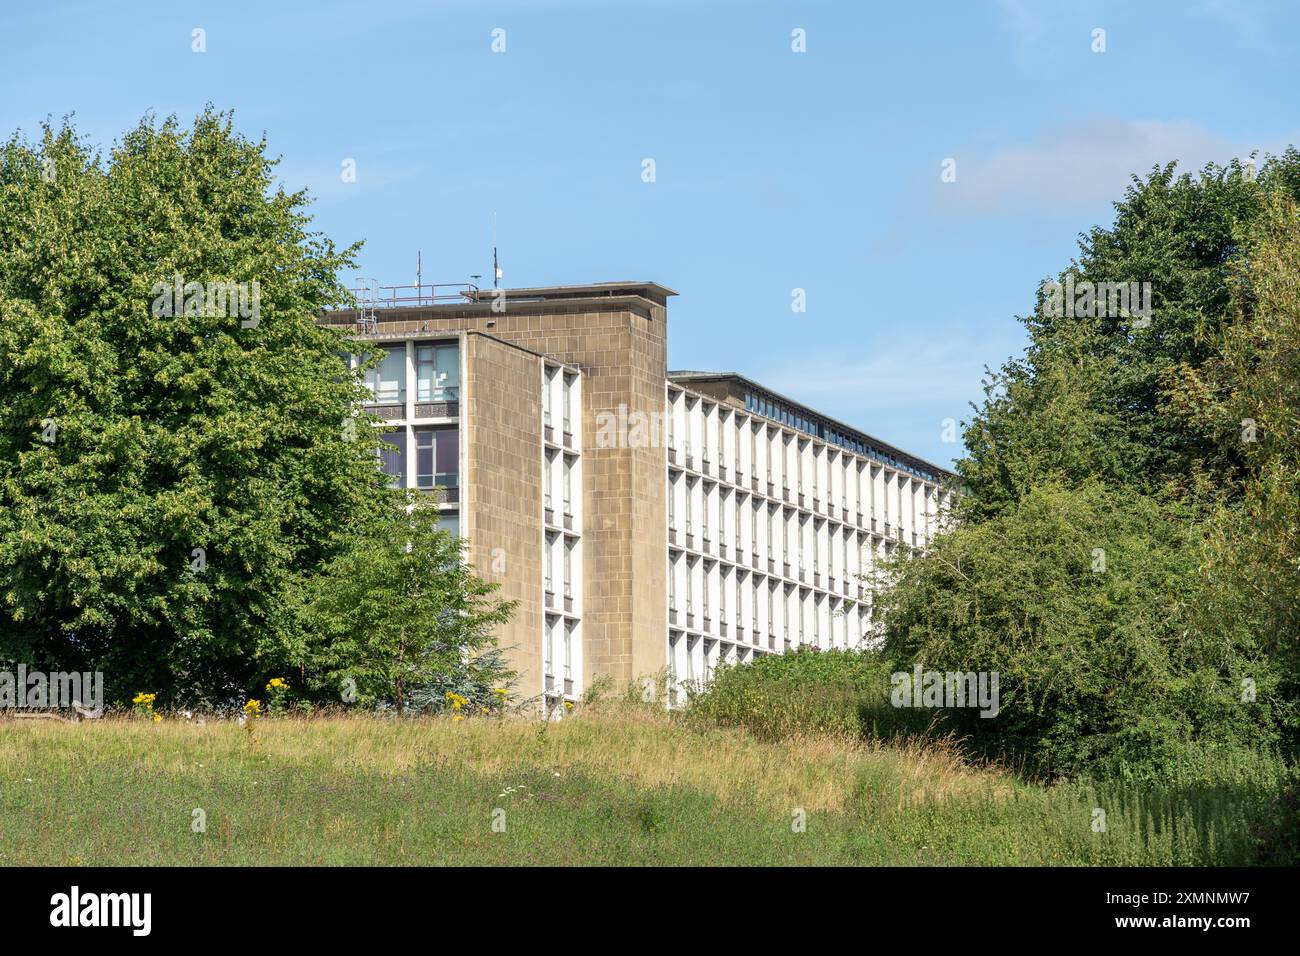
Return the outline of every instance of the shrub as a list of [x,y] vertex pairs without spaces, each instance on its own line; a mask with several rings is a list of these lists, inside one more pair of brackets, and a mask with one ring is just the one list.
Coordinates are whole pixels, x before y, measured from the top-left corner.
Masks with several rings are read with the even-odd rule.
[[719,668],[708,688],[692,695],[687,713],[690,719],[722,725],[743,727],[762,739],[775,739],[800,734],[827,734],[862,735],[882,738],[921,733],[932,728],[933,713],[893,708],[889,698],[891,666],[887,658],[875,651],[826,650],[799,649],[788,654],[765,656],[751,663]]
[[[1277,740],[1269,697],[1278,680],[1276,670],[1245,634],[1215,635],[1194,625],[1199,541],[1195,523],[1179,509],[1138,494],[1091,482],[1073,490],[1045,484],[1032,490],[1008,513],[940,535],[928,554],[894,562],[892,582],[877,597],[884,614],[887,654],[938,671],[997,671],[1000,678],[1000,712],[992,719],[979,718],[973,710],[952,710],[950,718],[977,751],[1019,762],[1037,774],[1169,778],[1196,747],[1266,747]],[[1253,679],[1258,702],[1243,700],[1242,680]]]

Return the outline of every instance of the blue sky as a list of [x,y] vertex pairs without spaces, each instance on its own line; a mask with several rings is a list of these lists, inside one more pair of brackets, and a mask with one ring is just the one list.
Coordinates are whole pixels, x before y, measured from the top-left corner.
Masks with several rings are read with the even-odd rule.
[[[190,118],[210,100],[252,137],[266,132],[286,186],[312,190],[317,226],[341,244],[364,238],[358,273],[389,283],[414,282],[416,251],[422,251],[425,281],[457,282],[491,270],[492,212],[507,287],[648,278],[680,291],[670,308],[670,368],[735,370],[933,461],[947,464],[961,449],[941,439],[944,418],[965,418],[984,369],[1024,347],[1017,316],[1031,307],[1036,283],[1069,263],[1079,233],[1109,217],[1131,173],[1171,159],[1192,166],[1300,143],[1293,98],[1300,87],[1300,3],[1241,0],[1142,2],[979,0],[922,3],[594,0],[105,4],[95,1],[3,6],[0,41],[7,77],[0,91],[0,129],[35,132],[41,119],[72,113],[84,133],[105,146],[148,111]],[[794,288],[806,289],[807,312],[791,312]],[[940,182],[944,159],[956,159],[956,182]],[[341,181],[343,160],[356,160],[356,183]],[[806,53],[790,49],[795,28],[806,30]],[[205,30],[206,53],[192,52],[193,29]],[[1094,28],[1105,29],[1106,52],[1092,52]],[[505,53],[491,51],[496,28],[505,30]],[[641,179],[645,158],[655,160],[655,182]]]

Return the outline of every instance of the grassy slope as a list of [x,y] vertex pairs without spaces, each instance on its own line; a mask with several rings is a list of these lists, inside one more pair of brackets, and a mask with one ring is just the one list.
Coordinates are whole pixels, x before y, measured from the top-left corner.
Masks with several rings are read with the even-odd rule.
[[[191,724],[105,720],[74,725],[0,720],[0,864],[760,864],[1039,864],[1245,862],[1244,834],[1231,831],[1202,844],[1184,817],[1155,833],[1132,808],[1107,807],[1107,833],[1092,832],[1093,797],[1077,789],[1042,790],[995,772],[971,769],[941,750],[897,750],[829,738],[760,742],[740,730],[692,731],[655,712],[611,705],[552,724],[491,720],[395,722],[371,718],[259,720],[252,735],[231,723]],[[191,831],[193,809],[206,811],[206,834]],[[806,833],[792,831],[797,808],[807,811]],[[492,813],[503,808],[507,830],[493,833]]]

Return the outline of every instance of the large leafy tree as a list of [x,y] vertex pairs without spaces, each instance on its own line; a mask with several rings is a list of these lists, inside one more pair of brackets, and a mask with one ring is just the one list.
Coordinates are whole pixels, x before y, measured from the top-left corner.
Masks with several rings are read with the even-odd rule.
[[916,560],[901,560],[878,597],[888,646],[897,657],[940,670],[999,670],[1004,707],[995,720],[968,720],[962,730],[990,752],[1013,755],[1042,772],[1174,773],[1203,748],[1282,745],[1295,741],[1300,569],[1300,357],[1297,276],[1300,272],[1300,155],[1293,148],[1254,172],[1236,163],[1176,177],[1172,164],[1132,183],[1110,227],[1092,229],[1060,283],[1152,283],[1150,325],[1124,314],[1087,315],[1051,309],[1045,288],[1028,319],[1029,348],[993,376],[966,432],[967,456],[957,465],[965,484],[959,524]]
[[970,494],[966,500],[971,518],[986,517],[1014,507],[1021,496],[1042,480],[1073,482],[1095,477],[1136,491],[1155,492],[1172,483],[1188,489],[1199,475],[1212,475],[1217,486],[1239,490],[1242,462],[1238,449],[1224,445],[1189,419],[1169,412],[1173,374],[1201,368],[1214,352],[1214,338],[1233,318],[1231,282],[1233,263],[1240,258],[1243,232],[1261,217],[1270,194],[1300,197],[1300,153],[1292,149],[1264,163],[1257,176],[1241,164],[1209,165],[1197,176],[1176,173],[1172,163],[1132,182],[1109,227],[1095,227],[1080,239],[1080,257],[1055,280],[1061,283],[1150,282],[1153,313],[1148,327],[1120,314],[1094,317],[1053,314],[1041,289],[1034,313],[1022,320],[1030,333],[1026,355],[1009,360],[987,383],[987,396],[966,429],[967,456],[957,465]]
[[[223,700],[284,665],[296,626],[284,611],[293,583],[333,557],[351,529],[364,523],[377,507],[370,429],[343,428],[362,388],[338,361],[344,341],[315,321],[322,309],[347,300],[336,274],[354,254],[309,230],[308,197],[275,188],[265,142],[250,141],[233,129],[231,116],[207,110],[187,129],[147,117],[104,157],[88,148],[70,124],[46,126],[38,144],[16,136],[0,147],[0,655],[54,667],[101,668],[116,698],[144,688]],[[159,301],[179,281],[184,299]],[[248,293],[243,313],[235,307],[238,284]]]

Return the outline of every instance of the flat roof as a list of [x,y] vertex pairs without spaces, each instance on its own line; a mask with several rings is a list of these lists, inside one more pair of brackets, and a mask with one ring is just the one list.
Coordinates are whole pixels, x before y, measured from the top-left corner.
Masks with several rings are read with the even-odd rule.
[[[679,295],[677,291],[652,281],[634,281],[630,280],[581,284],[517,288],[512,287],[503,290],[510,297],[525,296],[543,298],[567,297],[576,294],[605,293],[611,295],[633,293],[649,290],[665,297]],[[490,292],[487,288],[481,288],[480,293]]]
[[820,412],[803,403],[791,399],[736,372],[726,371],[711,371],[679,370],[666,373],[670,382],[686,386],[698,382],[732,382],[742,385],[745,389],[761,394],[841,431],[847,436],[856,438],[866,445],[892,457],[911,467],[932,472],[937,475],[953,478],[957,477],[954,472],[873,436],[838,419]]

